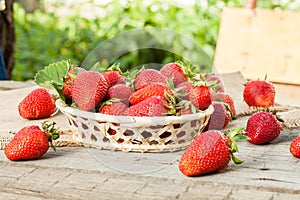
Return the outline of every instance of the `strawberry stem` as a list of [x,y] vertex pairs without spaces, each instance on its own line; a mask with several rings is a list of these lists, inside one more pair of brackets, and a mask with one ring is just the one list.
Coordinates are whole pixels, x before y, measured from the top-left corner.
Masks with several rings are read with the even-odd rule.
[[56,149],[52,142],[52,141],[57,139],[59,138],[58,129],[56,126],[56,123],[54,122],[51,123],[47,121],[44,121],[42,124],[42,128],[47,137],[51,147],[56,151]]
[[242,160],[241,160],[234,155],[234,153],[238,152],[238,147],[236,143],[236,141],[247,140],[251,139],[245,135],[244,134],[243,128],[234,128],[236,129],[232,129],[227,135],[231,142],[230,144],[230,148],[232,159],[235,164],[240,164],[244,161]]

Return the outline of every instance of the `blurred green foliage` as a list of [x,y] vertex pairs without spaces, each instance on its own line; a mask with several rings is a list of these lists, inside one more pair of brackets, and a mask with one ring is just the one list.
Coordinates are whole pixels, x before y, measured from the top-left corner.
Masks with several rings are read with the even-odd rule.
[[[94,4],[108,12],[100,17],[96,17],[92,20],[81,16],[78,9],[69,9],[67,16],[60,16],[53,12],[47,12],[43,9],[37,10],[33,13],[26,13],[20,5],[16,2],[14,7],[16,34],[17,38],[16,44],[15,65],[13,72],[13,79],[22,81],[33,78],[34,74],[48,64],[63,60],[71,59],[72,63],[79,65],[83,62],[87,55],[101,42],[111,38],[124,31],[137,28],[152,27],[168,28],[193,39],[200,46],[213,61],[215,48],[217,40],[221,12],[224,7],[244,7],[245,0],[226,0],[222,1],[216,0],[200,0],[189,6],[182,6],[174,1],[161,1],[157,0],[147,1],[123,1],[114,0],[104,5]],[[127,69],[145,63],[164,63],[176,60],[181,59],[181,55],[154,49],[140,50],[132,52],[126,54],[116,60],[118,62]],[[281,9],[299,10],[299,5],[295,5],[295,1],[258,1],[258,7],[262,8]],[[211,63],[208,63],[204,70],[209,71]],[[174,42],[173,48],[178,48],[178,43]],[[57,3],[57,8],[64,5],[61,3]]]

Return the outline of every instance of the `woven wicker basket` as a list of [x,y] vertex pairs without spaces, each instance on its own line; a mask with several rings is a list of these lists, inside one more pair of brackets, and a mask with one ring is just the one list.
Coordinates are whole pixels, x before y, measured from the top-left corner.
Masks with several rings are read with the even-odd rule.
[[67,107],[61,100],[57,100],[56,105],[68,118],[70,125],[74,132],[74,136],[78,141],[82,142],[87,146],[106,149],[127,151],[148,152],[164,152],[180,150],[186,148],[195,137],[200,134],[208,122],[209,118],[213,111],[213,107],[211,105],[206,111],[193,114],[179,116],[151,117],[114,116],[82,111],[75,108]]

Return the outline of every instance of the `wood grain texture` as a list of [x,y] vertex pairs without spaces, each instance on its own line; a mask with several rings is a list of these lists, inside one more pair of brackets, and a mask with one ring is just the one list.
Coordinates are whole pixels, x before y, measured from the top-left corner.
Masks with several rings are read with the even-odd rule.
[[[93,150],[80,147],[70,147],[58,148],[56,153],[52,151],[48,152],[44,158],[36,161],[16,162],[7,161],[1,150],[0,155],[0,194],[13,197],[19,195],[32,199],[40,198],[63,199],[140,199],[260,199],[294,199],[300,195],[300,177],[296,174],[300,174],[299,160],[291,156],[288,149],[290,141],[299,134],[299,130],[283,131],[280,137],[271,144],[257,146],[244,141],[239,143],[239,158],[244,159],[244,163],[238,166],[231,163],[225,170],[220,173],[198,177],[189,178],[182,175],[178,169],[178,161],[182,152],[166,153],[164,158],[155,153],[135,154],[116,151],[97,150],[98,154]],[[138,173],[144,168],[148,168],[152,164],[156,170]],[[123,166],[124,171],[113,169],[115,165]],[[174,157],[169,159],[166,157]]]

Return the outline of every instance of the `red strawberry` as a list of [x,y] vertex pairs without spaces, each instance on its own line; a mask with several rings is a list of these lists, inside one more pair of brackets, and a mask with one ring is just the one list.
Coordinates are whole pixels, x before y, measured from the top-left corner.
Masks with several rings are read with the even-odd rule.
[[[58,138],[58,134],[56,133],[56,129],[53,128],[54,124],[49,125],[45,124],[43,124],[44,130],[42,130],[37,126],[34,125],[25,127],[20,130],[19,131],[10,142],[10,143],[5,146],[4,151],[5,154],[8,159],[14,161],[19,160],[23,160],[36,159],[41,157],[48,151],[49,147],[49,141],[51,144],[51,141]],[[48,130],[52,130],[52,133],[49,133]]]
[[213,101],[212,104],[214,108],[214,110],[211,116],[207,125],[204,130],[221,130],[227,126],[231,119],[231,115],[229,111],[226,108],[224,104],[225,103]]
[[156,116],[165,116],[168,111],[168,110],[165,106],[166,103],[165,99],[159,96],[152,96],[136,104],[131,106],[127,109],[126,114],[130,116],[151,116],[149,117]]
[[220,171],[227,167],[229,163],[231,158],[236,164],[240,164],[242,161],[236,158],[233,153],[238,151],[237,147],[235,143],[236,140],[241,140],[248,139],[242,135],[238,135],[241,129],[234,129],[226,136],[219,131],[215,130],[210,130],[199,135],[188,147],[183,154],[180,160],[179,164],[179,168],[181,172],[187,176],[196,176]]
[[183,82],[179,84],[176,87],[177,90],[178,88],[178,93],[182,95],[179,96],[181,99],[188,100],[190,91],[193,87],[193,84],[190,82]]
[[148,86],[136,91],[130,96],[129,101],[132,105],[136,104],[150,97],[155,96],[160,96],[165,98],[165,92],[166,92],[170,95],[172,95],[172,93],[170,89],[164,84],[159,83],[155,83]]
[[191,108],[182,108],[178,111],[180,115],[194,114],[193,113],[193,112]]
[[222,92],[218,92],[220,93],[216,93],[212,94],[212,101],[220,101],[225,103],[228,104],[229,107],[231,112],[234,117],[236,114],[235,104],[233,99],[230,94]]
[[115,115],[119,116],[124,115],[124,113],[128,107],[127,106],[127,105],[121,102],[109,102],[109,101],[103,105],[99,110],[99,113],[110,115]]
[[160,71],[153,69],[146,69],[139,72],[136,77],[135,84],[135,89],[138,90],[139,90],[151,84],[155,83],[159,83],[166,84],[166,78]]
[[262,111],[261,111],[254,114],[248,119],[246,127],[246,131],[245,135],[251,138],[250,142],[254,144],[263,144],[268,143],[272,141],[277,138],[280,134],[281,128],[281,126],[279,122],[273,114],[268,112]]
[[73,98],[75,102],[81,110],[88,111],[94,109],[96,105],[100,103],[100,101],[104,98],[106,94],[108,89],[108,85],[103,75],[98,72],[94,71],[87,71],[87,72],[80,74],[74,79],[73,86],[72,95],[73,93]]
[[112,70],[114,71],[109,71],[103,72],[103,75],[105,78],[109,88],[117,84],[125,84],[125,82],[124,77],[119,73],[121,72],[117,71]]
[[160,72],[169,79],[172,79],[174,83],[175,86],[183,82],[185,82],[187,81],[187,77],[186,75],[180,66],[176,63],[169,63],[165,65],[160,69]]
[[77,67],[73,66],[69,71],[64,81],[64,84],[62,92],[66,99],[68,100],[72,100],[72,90],[73,80],[81,73],[86,72],[85,68]]
[[189,95],[189,99],[197,109],[202,110],[206,110],[211,104],[212,103],[210,89],[208,86],[200,85],[202,86],[197,86],[195,87],[191,90]]
[[290,151],[292,155],[298,158],[300,158],[300,136],[297,137],[291,142],[290,147]]
[[124,84],[116,84],[108,89],[107,95],[108,99],[115,98],[120,99],[123,103],[127,103],[129,102],[129,98],[133,93],[133,89],[131,87],[127,86]]
[[212,84],[211,89],[212,93],[224,92],[224,85],[222,80],[217,76],[213,75],[208,75],[210,76],[206,76],[205,79],[208,84],[209,82],[209,85],[211,85],[210,83],[213,83],[213,86]]
[[54,97],[49,93],[47,89],[43,88],[38,88],[29,93],[19,104],[18,107],[18,111],[21,117],[28,119],[41,119],[46,118],[51,116],[55,110],[56,107]]
[[265,80],[252,80],[247,83],[246,84],[244,88],[243,95],[244,101],[250,106],[263,107],[267,107],[274,106],[275,96],[275,89],[272,83]]

